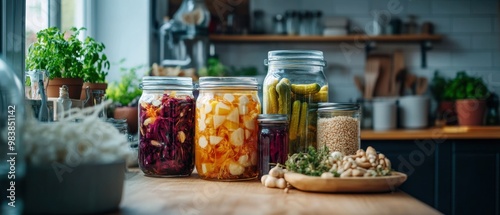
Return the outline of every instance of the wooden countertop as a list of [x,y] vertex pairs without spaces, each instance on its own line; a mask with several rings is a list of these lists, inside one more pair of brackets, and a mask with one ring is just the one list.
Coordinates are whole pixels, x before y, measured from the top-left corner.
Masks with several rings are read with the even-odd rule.
[[127,174],[122,200],[118,214],[441,214],[436,210],[401,191],[389,193],[363,194],[325,194],[304,192],[292,189],[287,193],[279,189],[264,188],[257,180],[241,182],[216,182],[199,179],[196,173],[187,178],[154,178],[144,176],[141,171],[136,169]]
[[455,127],[433,128],[414,130],[396,130],[384,131],[362,130],[361,133],[361,140],[403,140],[426,139],[500,139],[500,126],[479,126],[477,127]]

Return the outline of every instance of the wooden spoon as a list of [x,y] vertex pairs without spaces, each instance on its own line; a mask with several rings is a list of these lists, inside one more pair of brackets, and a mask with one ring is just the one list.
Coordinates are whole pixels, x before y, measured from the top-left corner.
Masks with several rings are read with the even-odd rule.
[[410,94],[414,94],[414,89],[413,87],[417,79],[417,78],[414,74],[408,73],[407,73],[405,77],[404,88],[405,90],[405,94],[407,94],[406,92],[409,91],[410,91]]
[[379,73],[379,69],[380,67],[378,59],[368,58],[366,63],[365,74],[365,98],[368,99],[372,99],[375,87]]
[[363,98],[365,97],[364,94],[364,89],[363,82],[362,78],[358,76],[354,76],[353,79],[354,82],[356,87],[359,91],[363,97]]
[[418,77],[416,81],[416,95],[423,95],[426,91],[428,87],[428,79],[424,77]]

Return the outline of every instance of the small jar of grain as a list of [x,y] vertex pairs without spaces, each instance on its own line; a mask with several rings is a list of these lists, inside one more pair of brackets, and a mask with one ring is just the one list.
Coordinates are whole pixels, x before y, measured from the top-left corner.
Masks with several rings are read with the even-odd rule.
[[339,151],[346,155],[355,154],[360,147],[360,133],[361,111],[360,105],[356,103],[319,103],[318,106],[317,135],[317,139],[318,147],[323,147],[326,145],[331,152],[335,151]]

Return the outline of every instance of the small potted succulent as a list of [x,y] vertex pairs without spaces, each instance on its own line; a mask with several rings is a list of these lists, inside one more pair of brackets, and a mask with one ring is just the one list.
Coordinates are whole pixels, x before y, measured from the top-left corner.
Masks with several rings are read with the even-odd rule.
[[130,134],[136,134],[138,127],[138,108],[137,106],[139,97],[142,95],[142,91],[139,86],[140,82],[140,77],[136,74],[145,66],[137,66],[130,68],[120,68],[120,72],[122,72],[121,78],[119,82],[111,82],[108,87],[106,91],[106,96],[114,102],[114,110],[112,116],[116,119],[127,119],[127,122]]
[[476,77],[468,76],[465,71],[459,71],[454,79],[450,80],[445,89],[444,96],[446,98],[455,100],[456,109],[459,125],[466,126],[483,125],[486,108],[486,99],[490,95],[486,85],[480,77]]

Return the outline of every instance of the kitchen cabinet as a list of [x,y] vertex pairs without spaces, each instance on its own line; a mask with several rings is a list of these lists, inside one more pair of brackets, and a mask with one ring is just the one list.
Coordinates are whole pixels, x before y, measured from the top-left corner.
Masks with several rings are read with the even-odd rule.
[[[494,128],[489,131],[483,132],[441,133],[438,139],[430,135],[439,133],[439,129],[431,129],[416,131],[402,131],[380,132],[364,131],[366,136],[362,141],[362,147],[372,146],[376,149],[386,154],[392,162],[393,169],[408,174],[408,180],[401,186],[402,190],[446,214],[475,214],[479,212],[483,214],[500,214],[500,128]],[[392,134],[387,137],[384,133]],[[414,133],[413,139],[409,134]]]
[[272,35],[210,35],[210,41],[217,43],[256,43],[279,42],[295,42],[299,43],[326,42],[333,42],[340,43],[342,42],[353,43],[358,47],[360,43],[364,44],[365,50],[367,54],[375,47],[377,43],[419,43],[421,50],[421,54],[422,66],[424,69],[427,65],[426,58],[426,52],[432,48],[432,43],[442,41],[442,35],[414,34],[409,35],[383,35],[379,36],[357,35],[329,36],[294,36]]

